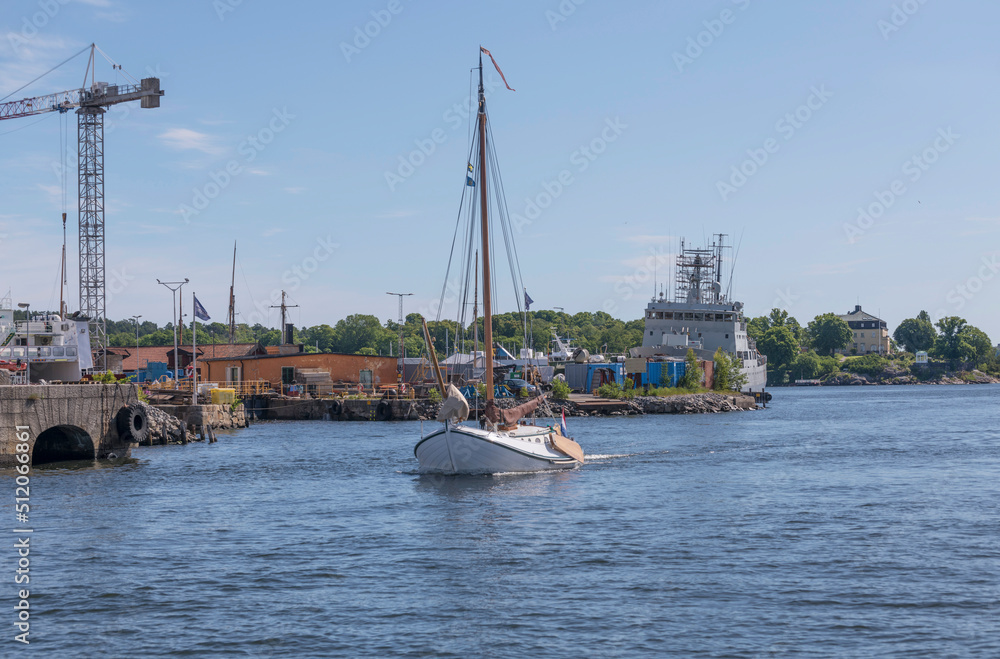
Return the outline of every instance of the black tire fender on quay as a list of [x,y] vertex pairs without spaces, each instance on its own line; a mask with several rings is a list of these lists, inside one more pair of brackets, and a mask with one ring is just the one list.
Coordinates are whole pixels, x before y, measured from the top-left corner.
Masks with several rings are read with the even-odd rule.
[[127,441],[132,441],[140,443],[146,440],[149,434],[149,430],[148,417],[144,408],[137,404],[134,404],[121,408],[116,415],[116,426],[120,437]]
[[335,400],[330,404],[329,413],[331,417],[338,417],[342,414],[343,408],[341,401]]
[[375,418],[380,421],[387,421],[393,419],[393,412],[391,403],[387,400],[381,400],[375,409]]

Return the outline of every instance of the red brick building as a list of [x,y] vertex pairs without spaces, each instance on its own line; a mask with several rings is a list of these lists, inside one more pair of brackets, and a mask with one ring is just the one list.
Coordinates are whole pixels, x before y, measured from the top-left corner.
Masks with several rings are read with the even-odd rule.
[[369,386],[396,385],[397,358],[335,353],[310,353],[298,352],[290,354],[270,354],[250,355],[239,357],[213,358],[209,355],[199,355],[199,370],[201,379],[207,382],[240,382],[266,380],[276,387],[280,384],[303,384],[300,370],[327,372],[332,383],[362,384]]

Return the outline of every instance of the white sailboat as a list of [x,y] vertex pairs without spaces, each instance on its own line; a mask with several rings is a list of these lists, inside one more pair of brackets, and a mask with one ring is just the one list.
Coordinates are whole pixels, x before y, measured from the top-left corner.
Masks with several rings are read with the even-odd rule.
[[482,53],[492,57],[488,50],[481,48],[479,64],[478,113],[478,152],[479,178],[475,183],[479,188],[482,247],[484,332],[489,362],[485,367],[486,401],[484,414],[479,427],[462,424],[469,416],[469,406],[459,391],[452,384],[446,388],[425,323],[424,330],[440,390],[448,395],[437,418],[444,426],[422,437],[414,449],[421,473],[462,474],[483,474],[538,471],[575,468],[583,464],[585,457],[581,446],[564,435],[560,425],[543,426],[521,423],[521,419],[536,410],[544,397],[535,398],[513,409],[501,410],[494,400],[492,309],[492,297],[490,267],[490,239],[486,170],[487,158],[487,121],[482,69]]

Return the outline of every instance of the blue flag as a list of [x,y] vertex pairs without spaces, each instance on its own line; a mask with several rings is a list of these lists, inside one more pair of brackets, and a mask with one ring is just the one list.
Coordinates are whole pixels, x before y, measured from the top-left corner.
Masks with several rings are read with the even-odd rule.
[[524,294],[525,308],[526,310],[530,310],[530,306],[534,301],[530,298],[525,289]]
[[473,187],[475,186],[475,182],[473,178],[468,176],[467,177],[467,186]]
[[201,320],[205,321],[210,320],[210,317],[205,309],[198,299],[194,296],[194,313],[195,317]]

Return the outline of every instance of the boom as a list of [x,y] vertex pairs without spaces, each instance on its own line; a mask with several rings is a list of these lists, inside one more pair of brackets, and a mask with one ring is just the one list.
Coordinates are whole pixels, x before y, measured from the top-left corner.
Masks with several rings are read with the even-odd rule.
[[71,90],[36,97],[32,97],[0,104],[0,120],[29,116],[56,111],[63,113],[78,107],[104,107],[140,99],[142,108],[155,108],[160,106],[159,97],[163,95],[158,78],[145,78],[137,85],[110,85],[100,82],[93,84],[90,90],[83,89]]

